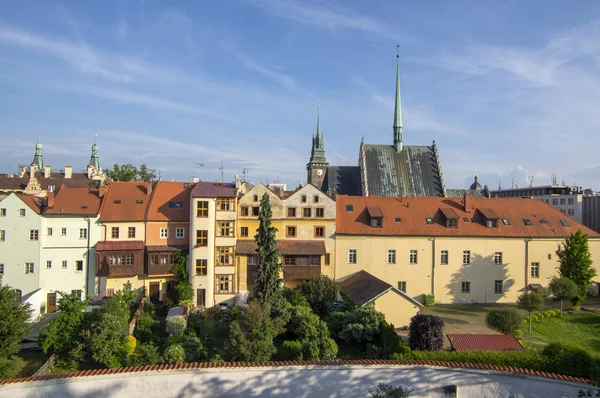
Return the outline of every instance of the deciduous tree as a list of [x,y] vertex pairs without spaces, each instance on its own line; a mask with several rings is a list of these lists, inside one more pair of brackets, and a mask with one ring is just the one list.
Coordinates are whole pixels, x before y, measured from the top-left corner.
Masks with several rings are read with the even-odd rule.
[[31,315],[32,311],[29,303],[22,303],[19,295],[17,291],[9,286],[0,284],[0,359],[8,358],[19,351],[19,345],[22,340],[31,330],[31,326],[27,323]]
[[315,275],[308,282],[301,285],[301,289],[303,294],[306,298],[314,313],[321,317],[325,317],[328,313],[329,307],[336,299],[340,290],[339,285],[326,275]]
[[108,179],[115,181],[121,181],[128,182],[140,180],[145,181],[150,181],[156,178],[156,175],[144,164],[137,168],[131,164],[126,164],[120,165],[115,163],[112,170],[108,169],[105,172]]
[[560,300],[560,315],[562,318],[563,312],[563,300],[567,299],[571,299],[577,295],[579,291],[577,284],[570,279],[566,277],[562,277],[560,278],[553,278],[550,283],[549,287],[555,297]]
[[573,299],[573,306],[579,306],[586,297],[593,278],[596,274],[595,270],[592,266],[591,256],[589,250],[588,235],[583,232],[580,227],[576,233],[572,233],[562,244],[560,244],[556,253],[559,259],[560,264],[559,271],[562,276],[571,279],[578,287],[578,293]]
[[528,312],[529,318],[529,334],[532,330],[532,312],[540,309],[542,305],[543,301],[542,296],[538,293],[534,291],[524,293],[518,297],[517,302],[518,307]]
[[408,341],[409,345],[412,350],[431,351],[437,351],[443,349],[443,342],[444,338],[443,333],[444,323],[442,319],[433,315],[416,314],[411,320],[409,327],[409,337]]
[[171,271],[175,276],[178,282],[175,288],[178,305],[192,305],[193,301],[193,288],[189,280],[189,272],[187,266],[187,257],[179,250],[175,252],[175,265],[173,266]]

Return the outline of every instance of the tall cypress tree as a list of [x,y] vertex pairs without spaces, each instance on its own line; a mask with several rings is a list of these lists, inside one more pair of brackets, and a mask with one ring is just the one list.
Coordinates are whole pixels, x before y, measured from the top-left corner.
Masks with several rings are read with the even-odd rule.
[[592,265],[592,259],[589,251],[588,236],[580,228],[576,233],[572,233],[558,249],[556,253],[559,259],[560,265],[559,271],[562,276],[570,279],[578,285],[578,295],[573,300],[573,305],[579,306],[586,296],[593,277],[596,276],[596,272]]
[[267,302],[271,304],[279,300],[282,290],[282,279],[279,277],[284,265],[280,262],[280,252],[276,245],[276,235],[277,229],[272,226],[272,212],[268,194],[264,193],[260,203],[259,224],[255,238],[257,245],[257,266],[255,274],[256,286],[256,295],[259,301],[263,303]]

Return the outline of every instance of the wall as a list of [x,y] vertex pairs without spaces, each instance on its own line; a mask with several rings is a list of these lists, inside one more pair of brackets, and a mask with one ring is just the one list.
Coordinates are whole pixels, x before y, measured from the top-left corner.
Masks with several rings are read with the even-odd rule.
[[[159,222],[149,222],[146,223],[146,245],[169,245],[178,246],[187,245],[190,238],[189,231],[189,222],[169,222],[165,221]],[[177,228],[184,228],[184,237],[179,239],[175,237]],[[168,228],[168,238],[160,238],[160,232],[161,228]]]
[[[216,203],[215,199],[196,198],[192,198],[190,208],[191,208],[189,242],[190,252],[188,265],[190,278],[194,291],[194,306],[197,302],[196,293],[198,289],[206,289],[206,303],[207,307],[214,305],[214,265],[214,247],[215,209]],[[208,246],[196,247],[196,230],[208,230]],[[207,259],[208,268],[207,269],[207,275],[203,276],[196,275],[195,267],[197,259]],[[208,218],[196,217],[197,203],[200,201],[208,201]]]
[[419,312],[420,308],[406,299],[395,291],[391,290],[378,298],[374,302],[374,306],[376,310],[384,314],[387,322],[393,324],[395,328],[398,328],[408,326],[411,318]]
[[[145,222],[107,222],[105,223],[100,223],[100,241],[145,241]],[[135,238],[128,238],[128,227],[135,227],[136,229]],[[119,227],[119,238],[113,239],[112,236],[112,227]]]

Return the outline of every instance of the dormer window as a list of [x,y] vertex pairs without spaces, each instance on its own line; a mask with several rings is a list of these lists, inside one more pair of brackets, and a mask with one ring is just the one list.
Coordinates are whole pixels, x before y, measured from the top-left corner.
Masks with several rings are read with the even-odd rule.
[[486,222],[486,226],[489,228],[497,228],[498,225],[497,220],[487,220]]
[[136,200],[136,204],[143,204],[143,200]]
[[451,208],[440,208],[440,210],[444,216],[446,220],[446,227],[449,228],[458,228],[458,221],[459,217],[457,213]]
[[468,217],[464,217],[463,220],[466,224],[467,223],[469,222],[469,218]]
[[382,221],[384,221],[380,218],[372,218],[371,221],[371,227],[381,228],[382,226]]
[[346,211],[349,212],[353,212],[353,205],[346,205]]
[[540,219],[540,223],[542,224],[546,224],[547,223],[545,219]]
[[172,201],[170,202],[169,203],[169,208],[182,209],[183,205],[183,203],[179,201]]
[[456,219],[447,219],[446,224],[447,228],[458,228],[458,220]]
[[121,200],[117,199],[115,201],[114,199],[114,204],[121,204]]
[[477,223],[477,219],[473,217],[472,219],[471,217],[471,222],[473,223]]
[[561,225],[565,227],[568,227],[569,225],[567,221],[565,220],[560,220]]
[[183,184],[184,188],[184,189],[188,189],[190,186],[190,184],[189,183],[185,183]]
[[401,222],[401,218],[400,217],[396,217],[395,220],[396,223],[400,223]]
[[378,207],[367,207],[367,212],[370,218],[370,223],[371,227],[380,228],[383,226],[383,214],[380,208]]
[[530,220],[531,219],[523,219],[524,225],[528,226],[532,226],[532,224]]
[[485,225],[489,228],[497,228],[498,226],[498,222],[499,218],[495,212],[492,209],[488,208],[483,208],[478,211],[484,216],[485,220]]

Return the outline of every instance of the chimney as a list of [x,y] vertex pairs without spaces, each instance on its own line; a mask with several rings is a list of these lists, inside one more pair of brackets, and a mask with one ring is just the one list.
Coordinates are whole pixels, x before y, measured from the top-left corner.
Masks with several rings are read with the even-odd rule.
[[199,178],[198,177],[194,175],[193,178],[193,182],[194,184],[199,182]]
[[64,171],[64,175],[65,179],[71,179],[72,177],[72,166],[65,166]]
[[147,195],[150,195],[152,192],[152,182],[150,181],[148,181],[146,186]]
[[44,178],[50,178],[51,174],[51,170],[52,170],[51,166],[47,165],[45,165],[44,168]]
[[465,210],[463,210],[467,213],[469,213],[471,212],[470,207],[470,195],[467,193],[465,193],[464,196],[464,206]]
[[53,190],[51,189],[49,189],[47,196],[47,207],[49,208],[53,208],[54,206],[54,199],[55,199]]

